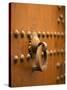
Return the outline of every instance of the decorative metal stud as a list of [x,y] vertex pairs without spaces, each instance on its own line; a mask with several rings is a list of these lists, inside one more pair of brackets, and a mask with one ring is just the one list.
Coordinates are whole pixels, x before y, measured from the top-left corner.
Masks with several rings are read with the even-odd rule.
[[18,59],[20,58],[16,55],[14,57],[14,64],[16,64]]
[[61,33],[59,32],[57,32],[57,37],[60,37]]
[[60,78],[61,77],[57,76],[56,81],[58,84],[60,82]]
[[53,32],[50,32],[50,36],[52,39],[53,35]]
[[61,31],[61,37],[65,36],[64,35],[63,31],[62,33]]
[[49,37],[50,33],[48,31],[46,34],[47,39]]
[[16,28],[16,31],[14,33],[14,37],[17,38],[18,38],[19,34],[19,32]]
[[64,79],[65,76],[63,74],[59,76],[61,77],[59,78]]
[[52,56],[53,52],[54,51],[50,50],[50,56]]
[[31,53],[31,46],[28,47],[28,52]]
[[61,77],[57,76],[57,80],[60,80],[60,78]]
[[58,16],[57,22],[60,23],[61,21],[61,20]]
[[28,30],[27,35],[28,39],[31,39],[32,37],[30,30],[29,32]]
[[45,32],[43,32],[42,35],[43,39],[45,36]]
[[29,46],[31,46],[31,42],[29,42]]
[[54,37],[56,37],[57,36],[57,32],[54,32]]
[[57,61],[56,67],[59,68],[60,68],[61,64],[58,62]]
[[56,50],[53,50],[53,54],[56,55]]
[[61,49],[61,54],[64,54],[64,49]]
[[25,33],[22,29],[21,34],[22,39],[25,35]]
[[39,38],[41,37],[41,32],[40,31],[37,33]]
[[63,14],[60,14],[59,18],[62,19],[63,19]]
[[21,54],[20,58],[20,62],[23,62],[24,58],[25,58],[23,54]]
[[29,46],[28,48],[30,51],[31,47],[31,46]]
[[57,52],[58,56],[60,54],[60,50],[58,48]]
[[28,62],[31,58],[31,55],[29,54],[27,54],[27,60]]

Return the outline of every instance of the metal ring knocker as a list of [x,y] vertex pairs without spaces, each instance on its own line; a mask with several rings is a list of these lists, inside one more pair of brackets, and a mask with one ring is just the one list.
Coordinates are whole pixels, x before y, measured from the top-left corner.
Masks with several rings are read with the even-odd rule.
[[40,68],[43,72],[43,70],[46,70],[47,66],[47,44],[44,42],[42,42],[41,45],[38,46],[36,54],[36,60],[38,60],[38,64]]
[[33,32],[31,43],[32,43],[31,47],[32,57],[33,60],[32,67],[34,70],[42,70],[40,71],[46,70],[47,66],[47,61],[48,63],[47,58],[48,55],[47,50],[47,43],[45,42],[41,42],[38,37],[36,33],[37,32]]

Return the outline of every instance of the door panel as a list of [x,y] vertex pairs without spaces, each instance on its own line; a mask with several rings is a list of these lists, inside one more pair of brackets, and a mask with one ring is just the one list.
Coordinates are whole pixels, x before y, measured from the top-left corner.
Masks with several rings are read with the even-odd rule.
[[[65,18],[65,8],[64,6],[48,5],[29,4],[14,3],[10,3],[9,6],[9,36],[10,44],[9,42],[10,47],[9,52],[10,53],[9,60],[9,65],[10,69],[9,74],[9,86],[15,86],[13,87],[22,86],[41,85],[47,85],[56,84],[60,84],[65,82],[65,60],[64,56],[65,52]],[[48,61],[47,68],[47,69],[43,71],[37,70],[32,71],[32,61],[33,63],[32,57],[29,61],[28,59],[27,61],[28,49],[31,44],[31,41],[28,36],[29,30],[31,33],[36,32],[38,36],[38,33],[40,33],[39,41],[40,40],[42,42],[46,42],[47,44],[48,58],[47,63]],[[24,59],[22,60],[21,58],[23,54]],[[43,37],[43,32],[45,32],[44,36]],[[22,32],[23,30],[23,34],[22,36]],[[34,60],[35,62],[35,59]]]

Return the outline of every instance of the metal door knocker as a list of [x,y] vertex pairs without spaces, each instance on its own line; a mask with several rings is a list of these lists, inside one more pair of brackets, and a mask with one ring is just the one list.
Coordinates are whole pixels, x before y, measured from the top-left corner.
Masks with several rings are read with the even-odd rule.
[[37,33],[35,32],[32,33],[31,45],[30,52],[29,52],[33,61],[32,60],[33,64],[32,62],[32,68],[35,72],[35,70],[39,70],[43,71],[46,70],[48,61],[47,60],[48,53],[47,52],[47,43],[45,42],[41,42],[39,38],[38,37]]

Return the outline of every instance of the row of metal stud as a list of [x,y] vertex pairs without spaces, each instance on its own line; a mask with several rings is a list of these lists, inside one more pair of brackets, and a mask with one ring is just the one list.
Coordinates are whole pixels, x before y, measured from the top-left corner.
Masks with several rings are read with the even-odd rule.
[[[37,32],[38,37],[41,38],[42,37],[43,38],[48,37],[46,38],[50,37],[52,38],[53,37],[63,37],[64,36],[64,32],[39,32],[41,31]],[[14,34],[14,37],[17,38],[20,36],[22,38],[26,37],[27,35],[28,38],[32,38],[32,32],[31,31],[27,31],[26,35],[25,32],[22,30],[20,33],[17,29],[14,33],[11,34]]]
[[54,55],[62,55],[66,52],[65,51],[64,49],[59,49],[57,50],[52,50],[48,51],[48,55],[51,55],[49,56]]
[[[55,51],[57,50],[51,50],[46,53],[51,56],[53,55],[57,55],[62,54],[60,55],[64,54],[64,49],[59,50]],[[20,56],[20,60],[22,63],[25,57],[22,53]],[[28,61],[30,58],[31,60],[31,55],[28,53],[26,57]],[[18,60],[19,58],[16,54],[14,57],[14,60]],[[42,57],[44,55],[42,51]]]

